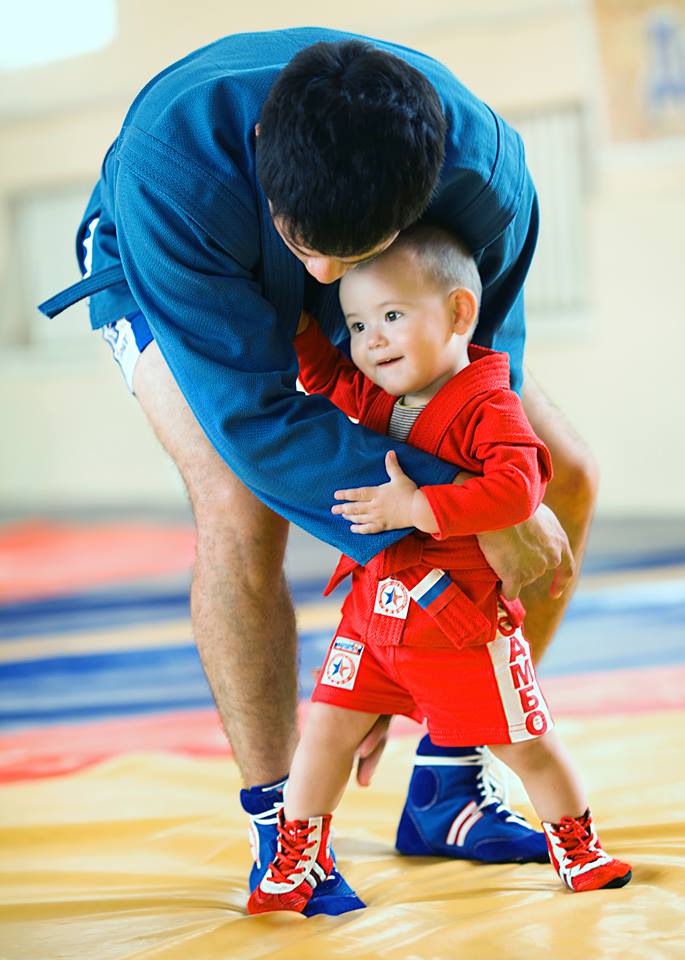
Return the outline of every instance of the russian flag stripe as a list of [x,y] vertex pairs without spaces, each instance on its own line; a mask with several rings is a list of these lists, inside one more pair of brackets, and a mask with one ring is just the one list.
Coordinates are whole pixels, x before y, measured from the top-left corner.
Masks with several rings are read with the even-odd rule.
[[449,585],[437,596],[433,598],[432,602],[425,608],[428,613],[434,616],[449,602],[458,594],[459,589],[453,581],[450,581]]
[[442,570],[437,568],[432,571],[410,590],[410,594],[413,599],[423,607],[427,608],[445,592],[453,583],[450,577]]
[[447,574],[444,574],[440,579],[433,587],[418,600],[421,606],[428,607],[447,589],[453,583]]

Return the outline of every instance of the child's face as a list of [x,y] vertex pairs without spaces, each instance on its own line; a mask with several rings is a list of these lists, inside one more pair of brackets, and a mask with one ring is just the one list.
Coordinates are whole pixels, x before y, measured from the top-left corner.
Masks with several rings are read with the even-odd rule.
[[[422,399],[429,399],[456,373],[468,364],[466,333],[471,325],[465,325],[455,305],[455,293],[442,292],[424,273],[410,250],[390,251],[363,268],[348,272],[340,283],[340,300],[351,338],[351,354],[354,363],[368,378],[393,396],[418,395]],[[458,291],[470,297],[470,291]]]

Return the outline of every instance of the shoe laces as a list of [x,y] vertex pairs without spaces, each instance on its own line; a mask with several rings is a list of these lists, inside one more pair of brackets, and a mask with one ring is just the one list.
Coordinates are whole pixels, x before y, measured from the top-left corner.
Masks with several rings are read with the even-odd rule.
[[494,804],[496,814],[503,814],[506,822],[514,822],[525,827],[530,826],[522,815],[509,809],[508,802],[508,794],[506,781],[497,774],[497,760],[490,751],[483,747],[476,747],[481,757],[481,768],[477,776],[477,786],[482,798],[478,806],[479,810]]
[[273,806],[262,812],[254,814],[249,814],[250,820],[255,824],[261,826],[268,826],[278,823],[278,817],[280,809],[284,806],[284,801],[275,802]]
[[591,847],[589,842],[591,838],[588,830],[580,820],[570,817],[563,817],[559,823],[553,825],[553,831],[565,853],[567,859],[574,865],[583,865],[597,859],[597,851]]
[[292,874],[304,872],[305,867],[296,867],[301,860],[307,861],[311,858],[304,855],[306,850],[316,845],[316,840],[308,841],[308,837],[315,829],[314,825],[303,827],[299,827],[296,820],[294,826],[289,826],[284,822],[278,822],[278,849],[275,857],[270,866],[271,874],[277,882],[286,882]]

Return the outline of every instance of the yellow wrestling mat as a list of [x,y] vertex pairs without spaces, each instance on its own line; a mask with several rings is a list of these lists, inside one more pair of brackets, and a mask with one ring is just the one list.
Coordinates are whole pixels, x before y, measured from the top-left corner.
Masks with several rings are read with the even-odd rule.
[[[306,918],[281,914],[251,918],[245,914],[248,850],[245,819],[238,806],[239,773],[232,761],[157,754],[126,754],[69,776],[5,785],[0,793],[2,888],[0,959],[7,960],[246,960],[253,958],[370,958],[389,960],[505,960],[610,958],[655,960],[685,958],[685,818],[683,814],[685,712],[672,712],[561,721],[557,724],[583,773],[603,840],[611,852],[633,864],[633,882],[623,889],[574,895],[564,890],[548,865],[489,866],[430,858],[412,859],[394,855],[393,838],[411,768],[415,738],[392,739],[372,789],[350,788],[336,817],[336,850],[342,872],[368,905],[367,909],[339,917]],[[514,806],[531,816],[519,784],[512,785]]]

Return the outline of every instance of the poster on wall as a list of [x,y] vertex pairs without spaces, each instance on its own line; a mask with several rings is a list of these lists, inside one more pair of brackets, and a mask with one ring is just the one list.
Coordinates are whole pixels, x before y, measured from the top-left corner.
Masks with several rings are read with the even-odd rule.
[[685,0],[594,0],[602,69],[608,104],[611,139],[620,142],[685,136]]

